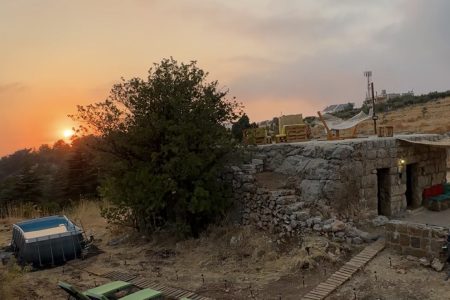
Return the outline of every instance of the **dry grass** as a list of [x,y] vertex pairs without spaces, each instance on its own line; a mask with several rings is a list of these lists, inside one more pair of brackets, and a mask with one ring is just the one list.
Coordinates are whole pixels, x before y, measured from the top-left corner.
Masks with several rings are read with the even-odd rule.
[[[379,120],[378,125],[393,125],[395,133],[433,133],[440,134],[450,132],[450,97],[436,101],[410,106],[390,112],[378,114]],[[373,120],[368,120],[358,125],[358,134],[367,135],[373,135]],[[312,128],[312,133],[315,138],[322,138],[326,137],[323,125],[319,125]],[[348,136],[350,131],[343,130],[340,136]],[[427,108],[427,112],[424,117],[422,110],[425,106]]]
[[188,277],[181,276],[179,284],[185,288],[196,289],[201,288],[201,273],[210,282],[219,284],[225,279],[237,285],[245,286],[250,283],[257,288],[278,280],[284,276],[295,273],[300,270],[313,269],[323,262],[335,263],[341,256],[343,250],[339,245],[332,243],[322,237],[308,237],[304,239],[295,239],[280,245],[275,242],[277,237],[249,226],[212,226],[198,239],[193,239],[177,242],[163,238],[153,240],[146,248],[150,248],[152,253],[172,248],[177,255],[171,262],[165,261],[161,267],[163,274],[172,273],[177,269],[179,274],[192,274]]
[[26,299],[26,295],[24,295],[24,289],[16,288],[24,284],[23,276],[28,270],[17,265],[14,259],[12,259],[4,266],[0,266],[0,299]]
[[2,208],[2,215],[5,217],[2,219],[0,219],[0,224],[8,224],[13,223],[18,220],[33,218],[37,218],[46,215],[46,211],[38,210],[36,207],[29,203],[19,204],[14,205],[10,204],[7,204],[6,207]]
[[[446,98],[440,100],[406,107],[404,108],[389,112],[379,114],[380,123],[384,125],[394,125],[394,133],[445,133],[450,131],[450,98]],[[358,126],[358,132],[365,134],[373,134],[373,125],[372,121],[367,121]],[[422,110],[425,106],[427,109],[427,114],[423,115]]]

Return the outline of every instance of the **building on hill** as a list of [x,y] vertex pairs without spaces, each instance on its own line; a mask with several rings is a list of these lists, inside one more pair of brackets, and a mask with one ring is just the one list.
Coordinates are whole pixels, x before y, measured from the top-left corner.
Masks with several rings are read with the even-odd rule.
[[328,106],[321,112],[326,113],[334,113],[342,111],[349,109],[351,109],[354,107],[354,103],[346,103],[344,104],[336,104]]
[[[377,93],[376,97],[375,95],[375,103],[377,104],[381,104],[386,102],[386,101],[405,96],[414,96],[414,94],[413,90],[403,93],[387,93],[385,89],[382,89],[380,94]],[[365,99],[364,103],[370,106],[372,103],[372,99],[368,98]]]

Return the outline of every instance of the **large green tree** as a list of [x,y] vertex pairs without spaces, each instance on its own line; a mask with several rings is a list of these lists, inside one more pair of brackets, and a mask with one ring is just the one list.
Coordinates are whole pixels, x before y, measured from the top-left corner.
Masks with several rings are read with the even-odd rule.
[[128,217],[139,230],[152,230],[161,226],[172,226],[179,231],[196,234],[205,224],[222,215],[229,204],[226,185],[218,179],[228,156],[234,149],[235,145],[232,141],[231,135],[224,125],[234,121],[239,117],[239,104],[233,99],[226,99],[227,91],[220,89],[217,81],[207,82],[207,74],[193,62],[187,64],[179,63],[172,58],[163,60],[150,69],[146,79],[135,78],[119,83],[113,87],[107,100],[87,106],[79,106],[75,119],[82,122],[84,129],[92,131],[102,138],[103,143],[97,148],[103,153],[104,168],[107,177],[101,185],[102,195],[116,204],[117,214],[108,214],[110,218],[114,217],[120,219]]
[[243,134],[244,130],[250,128],[251,126],[250,121],[248,116],[244,113],[239,119],[239,120],[232,125],[231,131],[234,138],[238,141],[242,141],[243,139]]

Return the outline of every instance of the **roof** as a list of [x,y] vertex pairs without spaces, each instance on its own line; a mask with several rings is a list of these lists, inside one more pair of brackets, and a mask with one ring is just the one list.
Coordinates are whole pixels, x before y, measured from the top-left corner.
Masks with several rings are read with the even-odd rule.
[[122,298],[119,299],[124,300],[144,300],[153,299],[162,295],[162,293],[158,291],[150,289],[147,288],[126,296]]
[[399,138],[400,141],[412,144],[421,145],[431,146],[435,147],[450,148],[450,138],[446,138],[434,141],[424,140],[412,140],[401,138]]
[[111,293],[130,286],[132,285],[131,283],[122,281],[115,281],[108,283],[88,290],[84,293],[87,295],[91,295],[89,294],[96,295],[103,295]]

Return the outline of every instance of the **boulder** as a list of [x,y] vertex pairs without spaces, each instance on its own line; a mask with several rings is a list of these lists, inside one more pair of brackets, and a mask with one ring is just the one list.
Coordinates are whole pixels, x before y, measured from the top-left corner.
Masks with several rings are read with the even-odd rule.
[[422,266],[429,267],[431,264],[429,259],[425,257],[423,257],[419,259],[419,262]]
[[333,230],[332,229],[331,224],[325,224],[323,227],[323,231],[325,232],[329,232]]
[[320,224],[316,224],[313,226],[313,230],[318,232],[322,231],[322,226]]
[[334,232],[342,231],[344,230],[346,226],[345,223],[339,220],[335,220],[331,225],[331,230]]
[[378,227],[386,225],[389,221],[389,219],[385,216],[379,215],[381,216],[378,216],[372,220],[372,224],[376,227]]
[[438,258],[434,258],[431,264],[431,266],[435,271],[440,272],[443,270],[444,266],[444,265]]
[[308,211],[299,211],[301,212],[296,212],[293,214],[297,217],[295,218],[300,221],[304,221],[308,220],[309,216],[310,216]]
[[357,244],[358,245],[363,243],[363,241],[360,237],[356,237],[352,239],[352,243],[355,244]]

